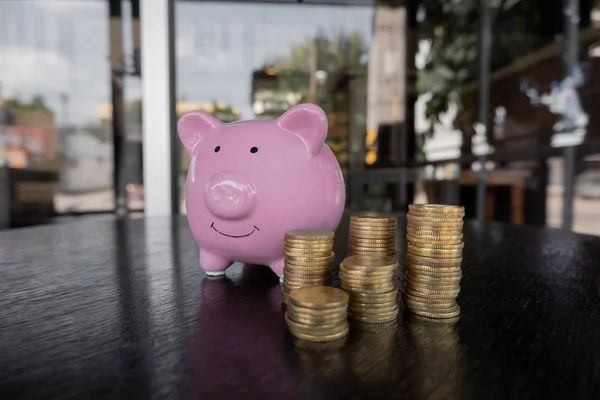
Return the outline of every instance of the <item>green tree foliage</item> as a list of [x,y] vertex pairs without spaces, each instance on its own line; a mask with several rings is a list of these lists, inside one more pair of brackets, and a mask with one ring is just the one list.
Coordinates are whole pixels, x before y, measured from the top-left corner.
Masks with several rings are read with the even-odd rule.
[[316,55],[316,69],[327,72],[327,79],[324,84],[318,85],[317,96],[317,102],[327,113],[335,111],[335,96],[347,96],[347,93],[334,92],[333,87],[340,76],[358,68],[366,68],[363,62],[368,50],[365,40],[360,33],[347,33],[343,32],[329,37],[320,31],[316,36],[299,45],[292,47],[288,55],[277,58],[273,64],[278,72],[280,90],[303,94],[301,101],[306,101],[309,92],[312,57]]
[[[427,102],[426,115],[431,127],[438,122],[440,115],[447,111],[449,102],[455,102],[458,106],[458,116],[454,126],[462,131],[464,135],[470,136],[477,112],[475,101],[464,98],[465,90],[473,90],[477,78],[478,36],[480,0],[419,0],[417,11],[419,38],[430,41],[431,46],[424,68],[419,72],[417,85],[420,93],[431,93],[431,99]],[[562,0],[529,1],[523,0],[487,0],[492,10],[492,21],[493,41],[491,54],[492,70],[508,64],[545,45],[557,40],[562,31]],[[589,0],[582,0],[582,21],[585,25],[586,6],[589,10]]]

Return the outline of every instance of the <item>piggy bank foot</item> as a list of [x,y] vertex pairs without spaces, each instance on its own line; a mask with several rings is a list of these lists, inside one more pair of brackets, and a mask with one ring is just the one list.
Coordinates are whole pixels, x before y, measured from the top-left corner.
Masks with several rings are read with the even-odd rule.
[[226,269],[232,264],[229,260],[222,257],[213,253],[208,252],[200,250],[199,261],[201,267],[205,272],[208,277],[219,277],[224,275]]
[[269,266],[273,272],[279,276],[280,283],[283,283],[283,272],[285,257],[282,257],[270,263],[269,262]]

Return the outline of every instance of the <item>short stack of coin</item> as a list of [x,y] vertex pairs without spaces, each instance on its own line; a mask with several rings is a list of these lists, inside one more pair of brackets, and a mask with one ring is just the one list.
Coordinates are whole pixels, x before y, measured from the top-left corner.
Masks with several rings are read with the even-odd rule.
[[395,273],[398,263],[394,257],[379,255],[356,255],[347,257],[340,264],[339,276],[341,288],[349,294],[350,298],[348,309],[349,317],[356,321],[366,323],[382,323],[397,319],[398,309],[397,300],[398,288],[395,277]]
[[287,304],[290,294],[293,289],[309,286],[326,286],[331,284],[334,256],[333,250],[334,232],[325,230],[313,229],[299,229],[286,232],[284,244],[284,251],[285,257],[282,296],[283,302]]
[[365,217],[352,216],[350,220],[349,238],[348,247],[349,251],[348,256],[359,255],[383,255],[396,257],[396,240],[397,218]]
[[337,340],[347,336],[349,329],[349,325],[347,321],[347,312],[349,297],[343,290],[326,286],[311,286],[293,290],[290,296],[285,319],[291,334],[300,339],[317,342],[327,342]]
[[417,315],[429,318],[444,319],[455,318],[459,316],[460,312],[456,299],[460,291],[460,282],[462,275],[462,252],[463,248],[462,235],[464,208],[459,206],[428,204],[410,204],[409,208],[407,228],[407,269],[404,281],[403,300],[408,310]]

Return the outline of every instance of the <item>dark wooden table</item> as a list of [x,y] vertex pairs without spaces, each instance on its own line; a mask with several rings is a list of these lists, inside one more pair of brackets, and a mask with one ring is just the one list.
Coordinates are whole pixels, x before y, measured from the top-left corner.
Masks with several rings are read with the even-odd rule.
[[[453,325],[425,322],[403,313],[397,322],[377,332],[354,326],[343,348],[329,346],[297,347],[287,331],[282,317],[280,288],[277,277],[264,267],[233,266],[223,280],[208,280],[197,264],[197,250],[184,218],[117,221],[101,217],[65,224],[0,232],[0,399],[396,399],[599,399],[600,391],[600,238],[573,234],[560,230],[467,222],[465,228],[464,277],[459,302],[462,308],[461,319]],[[347,215],[337,233],[336,250],[338,261],[344,255],[348,223]]]

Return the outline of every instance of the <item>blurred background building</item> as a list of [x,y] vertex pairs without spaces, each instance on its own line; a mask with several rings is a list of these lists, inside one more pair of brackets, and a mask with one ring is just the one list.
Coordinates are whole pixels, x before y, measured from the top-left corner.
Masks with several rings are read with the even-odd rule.
[[[164,79],[171,84],[173,118],[191,109],[202,109],[227,122],[252,118],[276,118],[296,103],[315,102],[327,112],[330,124],[327,142],[337,156],[347,180],[349,209],[400,211],[413,201],[459,203],[467,207],[467,216],[476,217],[481,206],[485,220],[563,227],[563,202],[573,188],[573,223],[564,227],[580,232],[600,235],[600,117],[593,111],[600,101],[600,2],[595,0],[530,2],[525,0],[483,1],[421,0],[237,1],[148,0],[141,8],[139,0],[5,0],[0,3],[0,228],[50,222],[72,215],[95,213],[143,214],[149,190],[144,191],[144,146],[157,137],[145,132],[144,95],[144,78],[153,72],[144,69],[143,59],[156,49],[143,49],[145,7],[173,6],[172,74]],[[183,187],[189,158],[175,140],[171,163],[172,199],[176,199],[178,212],[185,212]],[[570,160],[565,150],[552,144],[558,130],[586,132]],[[576,4],[578,20],[574,26],[563,13]],[[491,38],[487,47],[479,39],[487,35]],[[482,182],[486,184],[482,197],[477,194]]]

